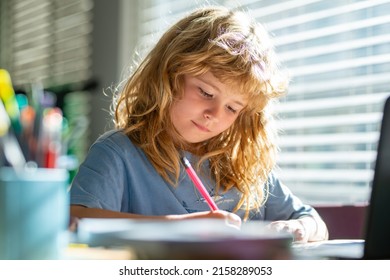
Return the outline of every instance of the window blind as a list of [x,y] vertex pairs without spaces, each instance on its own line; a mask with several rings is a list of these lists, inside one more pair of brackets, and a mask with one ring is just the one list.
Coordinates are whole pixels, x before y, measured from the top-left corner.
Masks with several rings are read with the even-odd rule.
[[[32,0],[28,1],[18,0],[0,0],[0,67],[9,71],[15,89],[30,92],[33,83],[38,83],[57,94],[57,106],[61,107],[68,123],[69,129],[67,137],[66,146],[68,153],[76,156],[79,161],[83,160],[89,146],[90,100],[90,92],[82,91],[84,83],[92,79],[92,51],[91,47],[92,33],[92,15],[93,0]],[[70,94],[69,91],[78,90]]]
[[33,0],[29,1],[17,0],[0,0],[1,14],[1,38],[0,45],[1,49],[0,64],[10,72],[14,84],[19,85],[28,84],[37,80],[41,81],[47,86],[81,82],[91,78],[91,50],[90,45],[92,25],[92,8],[93,2],[89,0],[68,0],[64,1],[56,0]]
[[[390,0],[368,1],[355,1],[295,0],[285,1],[263,0],[244,0],[240,1],[214,1],[210,3],[245,9],[267,28],[274,40],[277,53],[292,77],[288,94],[280,102],[277,108],[278,116],[276,121],[280,132],[279,140],[280,150],[277,172],[286,185],[305,201],[312,203],[351,203],[367,201],[373,174],[381,118],[385,98],[390,95]],[[150,47],[167,27],[191,9],[211,2],[209,1],[140,1],[141,15],[139,44]]]
[[[389,95],[390,47],[389,41],[390,29],[390,1],[288,1],[292,4],[290,9],[268,2],[272,13],[259,13],[258,20],[265,23],[270,32],[275,34],[276,48],[292,77],[289,93],[279,104],[279,120],[281,153],[279,158],[280,176],[299,196],[313,203],[318,202],[352,203],[367,200],[374,167],[381,118],[385,98]],[[262,1],[251,4],[253,9],[261,11],[266,3]]]

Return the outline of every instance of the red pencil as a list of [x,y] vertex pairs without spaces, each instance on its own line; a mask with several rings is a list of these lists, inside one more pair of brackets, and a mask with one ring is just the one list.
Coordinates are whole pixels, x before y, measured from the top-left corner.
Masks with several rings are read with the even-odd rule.
[[203,197],[207,202],[211,210],[216,211],[214,210],[219,210],[216,204],[213,200],[201,181],[192,167],[190,163],[186,157],[182,157],[182,161],[186,170],[187,173],[193,182],[196,187]]

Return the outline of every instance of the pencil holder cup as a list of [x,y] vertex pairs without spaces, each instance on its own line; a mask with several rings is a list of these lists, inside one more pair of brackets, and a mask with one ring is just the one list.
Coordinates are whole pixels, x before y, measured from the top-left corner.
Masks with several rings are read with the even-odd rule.
[[15,170],[9,167],[2,167],[0,170],[0,259],[20,260],[35,259],[45,260],[50,259],[60,259],[67,243],[67,228],[69,219],[68,196],[67,188],[68,186],[68,172],[64,169],[47,169],[39,168],[31,169]]

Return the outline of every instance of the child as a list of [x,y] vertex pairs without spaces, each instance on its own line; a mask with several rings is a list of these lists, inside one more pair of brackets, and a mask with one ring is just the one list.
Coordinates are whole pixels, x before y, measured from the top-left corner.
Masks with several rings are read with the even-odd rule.
[[[286,92],[287,80],[279,69],[268,35],[261,25],[248,19],[248,15],[220,7],[207,7],[196,10],[172,26],[163,36],[130,77],[113,103],[116,130],[105,133],[92,146],[73,181],[71,191],[71,215],[77,217],[113,217],[173,220],[199,218],[223,218],[239,225],[242,220],[270,220],[273,228],[290,232],[294,235],[296,241],[307,242],[327,239],[327,228],[315,210],[295,197],[274,175],[276,146],[273,138],[274,130],[272,126],[269,108],[275,99]],[[197,191],[180,161],[181,156],[186,156],[192,164],[220,210],[210,211],[208,205]]]

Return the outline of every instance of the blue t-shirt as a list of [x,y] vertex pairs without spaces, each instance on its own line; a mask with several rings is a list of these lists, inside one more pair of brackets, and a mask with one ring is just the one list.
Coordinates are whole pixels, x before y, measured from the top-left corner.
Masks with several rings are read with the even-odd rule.
[[[209,211],[210,209],[183,168],[181,170],[178,185],[175,187],[166,182],[156,171],[142,150],[131,142],[127,136],[120,131],[113,130],[105,133],[92,145],[84,162],[80,165],[79,170],[72,183],[70,194],[70,204],[82,205],[91,208],[98,208],[144,215],[158,215],[185,214],[200,211]],[[249,220],[284,220],[297,218],[304,215],[317,215],[316,211],[310,206],[304,204],[285,186],[272,174],[269,177],[269,189],[270,193],[267,202],[259,209],[251,210]],[[210,176],[206,176],[207,172],[199,172],[198,175],[220,209],[232,212],[239,200],[240,194],[235,188],[225,192],[215,193],[215,185]],[[186,152],[186,156],[193,165],[196,157]],[[243,218],[245,213],[243,209],[235,213]],[[202,167],[207,170],[208,162]]]

